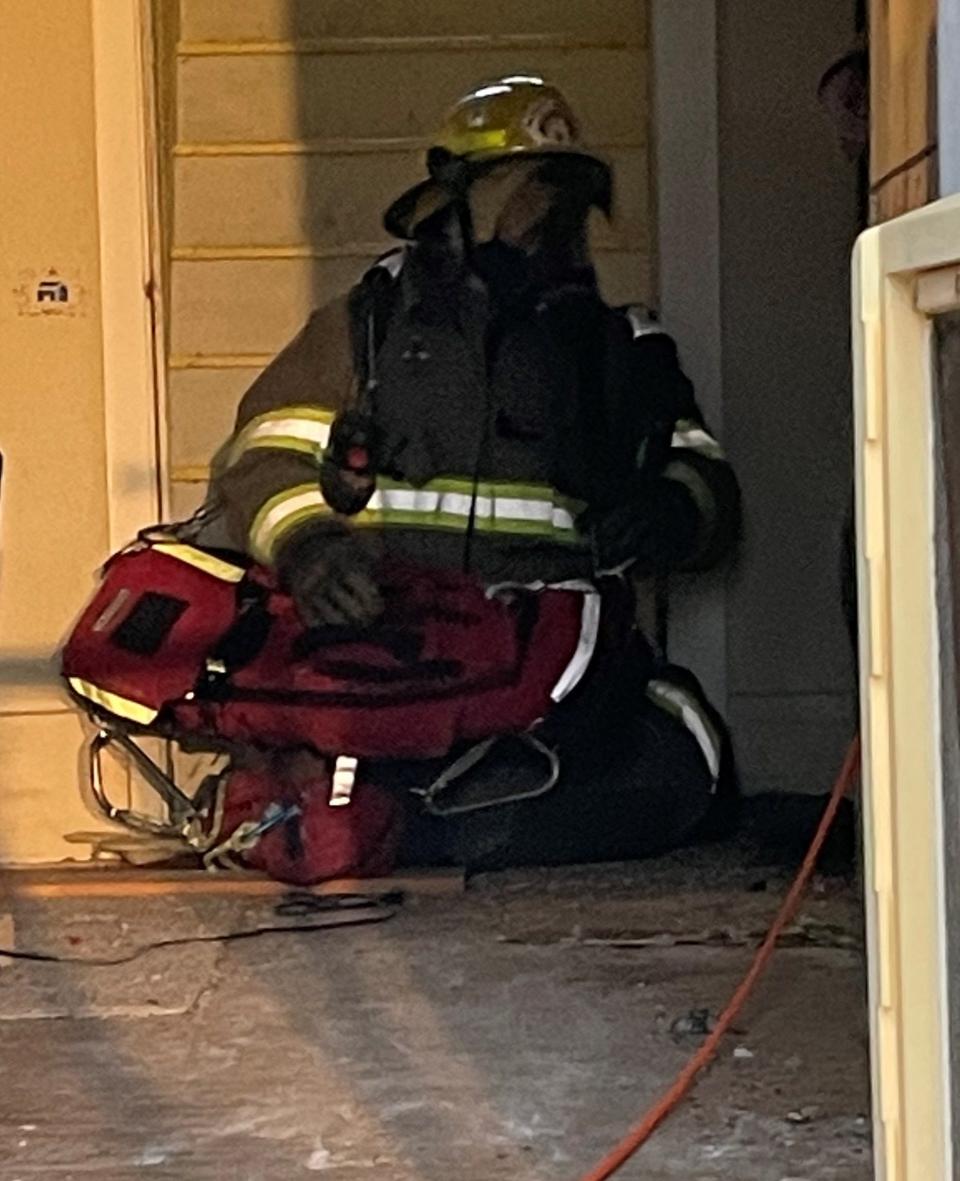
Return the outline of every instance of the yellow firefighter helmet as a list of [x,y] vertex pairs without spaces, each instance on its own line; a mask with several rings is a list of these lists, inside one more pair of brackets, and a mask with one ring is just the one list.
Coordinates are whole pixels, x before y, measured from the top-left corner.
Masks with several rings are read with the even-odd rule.
[[535,74],[513,74],[477,85],[455,104],[448,113],[427,157],[430,178],[404,193],[390,208],[384,218],[387,230],[396,237],[410,238],[418,225],[454,199],[455,184],[462,185],[503,161],[514,157],[562,159],[568,167],[569,181],[582,186],[587,203],[611,212],[611,179],[609,166],[582,146],[578,121],[561,91]]

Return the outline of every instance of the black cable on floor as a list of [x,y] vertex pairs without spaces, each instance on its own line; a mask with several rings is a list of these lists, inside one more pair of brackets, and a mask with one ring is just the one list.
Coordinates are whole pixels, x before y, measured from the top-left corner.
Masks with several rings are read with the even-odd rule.
[[241,942],[269,935],[314,932],[382,923],[394,918],[403,899],[401,894],[396,893],[377,898],[353,895],[332,898],[309,895],[291,895],[275,908],[275,913],[299,914],[343,911],[346,915],[333,921],[260,927],[249,930],[165,939],[144,944],[128,954],[114,958],[71,956],[45,952],[16,950],[0,947],[0,959],[38,963],[80,965],[103,967],[126,965],[155,950],[199,944]]

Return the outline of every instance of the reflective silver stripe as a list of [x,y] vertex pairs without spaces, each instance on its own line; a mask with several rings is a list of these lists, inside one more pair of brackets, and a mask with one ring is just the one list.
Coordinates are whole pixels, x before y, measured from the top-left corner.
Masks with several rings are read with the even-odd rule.
[[499,497],[491,501],[489,515],[493,518],[548,522],[553,529],[564,531],[574,530],[575,525],[573,516],[568,510],[546,501],[524,500],[515,498]]
[[274,440],[286,437],[295,438],[311,443],[321,450],[328,444],[330,432],[330,425],[324,422],[298,418],[285,418],[267,421],[257,425],[243,441],[242,450]]
[[355,783],[358,761],[355,757],[340,756],[336,759],[335,768],[333,775],[329,806],[334,807],[343,807],[351,803]]
[[626,308],[626,316],[633,331],[633,338],[637,339],[644,336],[666,335],[663,328],[654,318],[649,310],[641,305],[634,305]]
[[662,680],[652,680],[647,687],[647,695],[653,703],[679,719],[697,741],[715,784],[719,776],[721,755],[721,739],[705,710],[696,696],[676,684]]
[[441,494],[423,489],[407,489],[392,488],[375,491],[368,502],[368,510],[375,512],[393,511],[431,514],[439,511]]
[[672,448],[691,450],[710,459],[724,459],[724,453],[718,441],[706,431],[702,425],[689,420],[682,420],[677,422],[671,443]]
[[618,564],[610,567],[600,568],[596,570],[596,577],[618,577],[623,575],[636,564],[637,558],[629,558]]
[[386,270],[390,274],[391,278],[396,279],[399,275],[404,265],[406,254],[406,250],[401,248],[391,252],[379,259],[374,265],[374,269],[378,268]]
[[268,564],[272,562],[277,544],[284,534],[301,522],[320,515],[328,516],[330,511],[317,486],[307,484],[288,489],[267,501],[258,513],[250,529],[250,546],[252,555],[258,560]]
[[554,583],[548,583],[541,580],[530,582],[501,582],[488,585],[485,591],[487,598],[493,598],[502,593],[507,593],[513,590],[520,590],[541,591],[546,589],[576,591],[586,593],[594,593],[596,588],[594,583],[586,579],[571,579]]
[[675,461],[668,464],[663,473],[664,477],[675,481],[683,485],[691,495],[705,523],[709,526],[714,521],[716,513],[716,505],[713,493],[708,483],[693,465],[679,461]]
[[583,595],[580,636],[574,653],[569,663],[552,691],[551,696],[554,702],[560,702],[579,684],[586,672],[595,652],[599,630],[601,607],[601,596],[595,590]]
[[[438,481],[439,487],[390,486],[378,488],[371,497],[365,509],[350,517],[351,524],[359,526],[464,530],[473,512],[477,529],[484,532],[544,536],[570,543],[580,542],[573,511],[550,500],[550,490],[545,487],[542,495],[521,496],[515,493],[527,490],[523,485],[502,485],[505,494],[495,495],[496,485],[482,485],[488,492],[474,497],[467,482],[451,481]],[[331,513],[318,488],[310,484],[303,484],[275,495],[259,511],[250,530],[250,551],[260,561],[270,562],[277,543],[283,534],[310,517]],[[536,486],[529,486],[532,493],[540,491]]]
[[229,445],[226,466],[232,465],[251,449],[266,447],[295,450],[318,455],[328,444],[333,414],[313,407],[288,407],[283,410],[259,416],[246,425]]
[[475,497],[468,491],[435,491],[428,488],[384,488],[376,490],[368,504],[368,511],[375,514],[383,513],[388,523],[390,513],[413,514],[423,517],[423,524],[430,525],[431,518],[450,517],[468,520],[473,512],[478,527],[496,530],[499,526],[508,532],[511,523],[543,524],[551,531],[575,533],[575,523],[573,513],[545,498],[541,499],[502,495],[479,495]]

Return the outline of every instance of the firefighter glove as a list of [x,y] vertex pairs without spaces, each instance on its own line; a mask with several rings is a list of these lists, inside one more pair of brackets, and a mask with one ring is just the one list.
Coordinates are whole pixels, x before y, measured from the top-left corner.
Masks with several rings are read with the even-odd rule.
[[329,626],[365,628],[373,624],[383,611],[383,601],[375,579],[371,559],[355,539],[347,536],[331,536],[325,532],[310,532],[304,537],[296,538],[281,552],[278,568],[282,581],[293,598],[304,624],[310,628]]
[[664,476],[644,481],[628,499],[611,508],[585,510],[579,521],[580,530],[591,539],[597,571],[608,571],[634,564],[644,573],[665,573],[682,567],[695,551],[701,526],[699,511],[689,491],[679,483]]

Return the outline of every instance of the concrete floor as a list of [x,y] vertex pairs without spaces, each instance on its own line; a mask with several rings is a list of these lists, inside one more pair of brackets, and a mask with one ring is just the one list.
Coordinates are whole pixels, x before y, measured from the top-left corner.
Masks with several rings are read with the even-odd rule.
[[[410,900],[386,925],[152,951],[124,968],[0,963],[0,1181],[127,1181],[131,1179],[285,1181],[320,1172],[337,1181],[366,1176],[382,1181],[575,1181],[673,1077],[698,1040],[671,1027],[692,1010],[721,1008],[748,962],[748,942],[762,930],[780,897],[783,876],[719,849],[694,851],[639,866],[510,874],[475,882],[465,897]],[[718,1061],[682,1110],[620,1175],[646,1181],[866,1181],[870,1176],[866,1017],[859,909],[853,891],[829,885],[810,899],[790,940]],[[4,903],[8,941],[72,955],[119,955],[152,939],[275,924],[268,902],[181,899]]]

